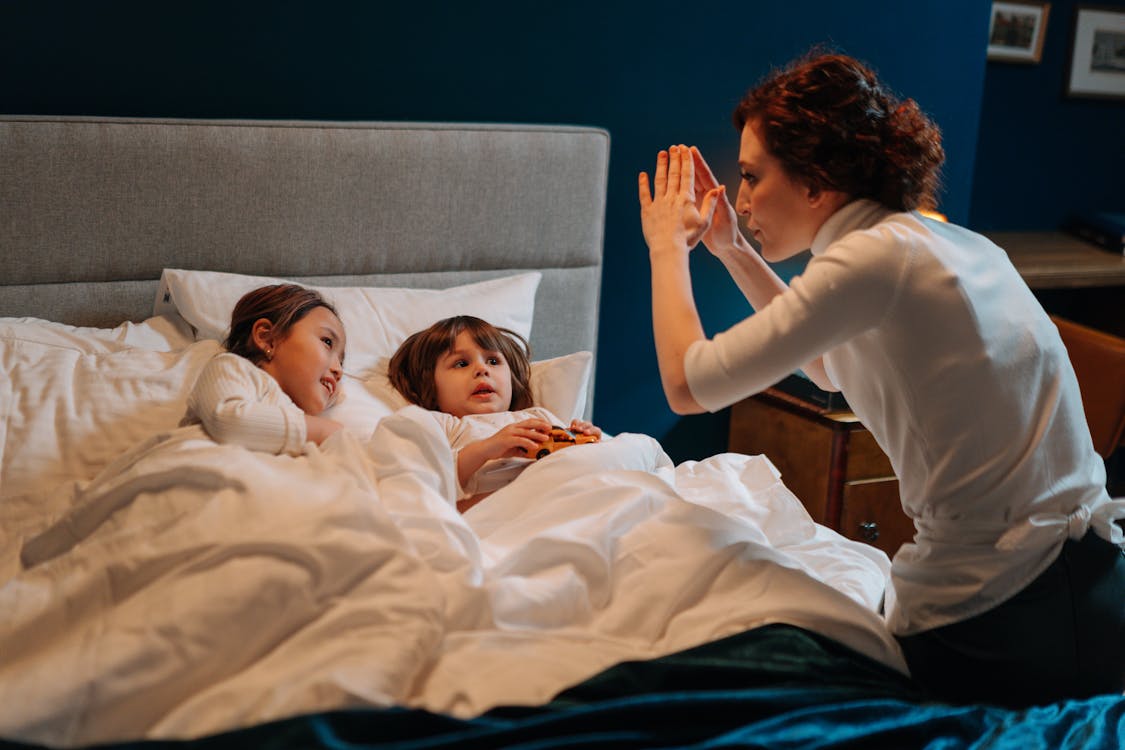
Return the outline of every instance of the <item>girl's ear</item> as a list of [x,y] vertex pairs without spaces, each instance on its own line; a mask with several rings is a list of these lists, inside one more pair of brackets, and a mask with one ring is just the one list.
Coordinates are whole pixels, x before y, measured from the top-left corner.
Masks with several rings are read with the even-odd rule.
[[253,323],[251,331],[251,339],[256,349],[268,360],[272,358],[274,343],[273,324],[267,318],[260,318]]

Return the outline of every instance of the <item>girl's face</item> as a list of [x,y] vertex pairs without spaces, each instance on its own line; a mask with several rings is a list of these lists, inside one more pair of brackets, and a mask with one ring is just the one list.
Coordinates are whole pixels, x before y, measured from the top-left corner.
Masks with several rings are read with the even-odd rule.
[[346,343],[343,326],[338,317],[325,307],[316,307],[294,324],[283,338],[267,343],[267,352],[272,345],[272,355],[260,366],[277,381],[283,390],[306,414],[317,416],[333,404],[338,395]]
[[462,417],[471,414],[494,413],[506,411],[510,408],[512,393],[510,368],[500,352],[487,350],[478,345],[470,332],[462,331],[456,338],[452,349],[441,356],[436,363],[434,374],[439,410],[457,417]]
[[752,120],[743,127],[739,157],[741,179],[735,205],[736,211],[746,218],[746,226],[760,246],[762,257],[771,262],[785,260],[810,247],[817,231],[824,222],[845,200],[842,194],[830,191],[811,192],[809,188],[791,178],[780,161],[768,151],[759,133],[757,122]]

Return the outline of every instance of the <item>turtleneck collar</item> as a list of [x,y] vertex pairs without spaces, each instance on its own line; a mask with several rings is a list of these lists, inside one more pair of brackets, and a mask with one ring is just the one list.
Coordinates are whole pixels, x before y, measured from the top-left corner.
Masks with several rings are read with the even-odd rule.
[[849,232],[858,229],[866,229],[894,212],[878,202],[867,199],[857,199],[843,206],[829,217],[822,225],[814,237],[811,247],[812,255],[819,255],[832,243]]

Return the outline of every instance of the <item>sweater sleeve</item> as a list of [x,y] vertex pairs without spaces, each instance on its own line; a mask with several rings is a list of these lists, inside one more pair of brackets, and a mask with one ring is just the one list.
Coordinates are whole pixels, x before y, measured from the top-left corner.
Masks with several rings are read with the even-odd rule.
[[233,354],[220,354],[203,369],[188,399],[188,417],[197,419],[215,442],[237,444],[252,450],[276,454],[301,455],[304,451],[307,431],[304,413],[282,392],[274,380],[245,359]]
[[810,261],[804,273],[792,279],[789,289],[774,298],[763,309],[710,340],[699,340],[690,346],[685,356],[685,372],[692,395],[701,406],[714,412],[773,385],[787,375],[862,332],[880,324],[893,308],[909,251],[903,248],[885,248],[869,242],[840,242]]

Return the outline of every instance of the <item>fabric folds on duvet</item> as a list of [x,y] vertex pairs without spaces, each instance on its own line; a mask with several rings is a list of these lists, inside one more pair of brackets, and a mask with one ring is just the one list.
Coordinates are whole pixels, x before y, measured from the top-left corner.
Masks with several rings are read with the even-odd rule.
[[155,437],[121,458],[90,482],[40,499],[44,519],[19,540],[20,564],[7,566],[0,587],[0,737],[61,746],[141,738],[186,738],[337,707],[405,705],[469,718],[500,705],[536,705],[619,661],[657,657],[769,623],[790,623],[822,634],[903,672],[898,649],[876,612],[890,566],[884,554],[814,524],[765,458],[727,454],[674,466],[652,438],[629,434],[561,451],[532,465],[518,479],[461,516],[455,509],[456,481],[449,444],[430,413],[410,407],[382,420],[368,443],[342,431],[304,457],[272,456],[213,443],[196,426]]

